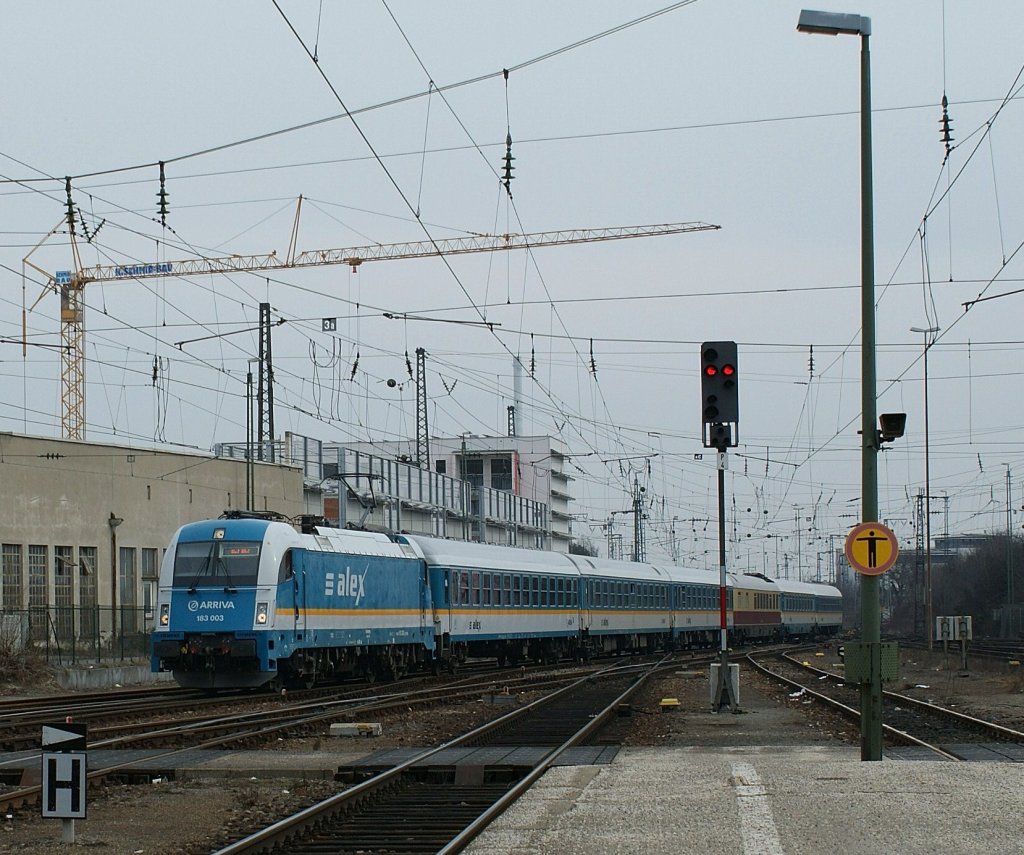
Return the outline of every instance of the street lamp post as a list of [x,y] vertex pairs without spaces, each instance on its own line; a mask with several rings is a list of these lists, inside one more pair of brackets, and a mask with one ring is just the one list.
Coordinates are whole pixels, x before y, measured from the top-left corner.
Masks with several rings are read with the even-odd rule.
[[930,505],[930,467],[928,373],[928,352],[935,340],[934,336],[941,329],[937,325],[925,328],[913,327],[909,331],[923,334],[924,417],[925,469],[925,558],[926,564],[925,605],[926,634],[928,650],[933,650],[934,640],[933,596],[931,550]]
[[[861,379],[862,415],[861,439],[862,449],[862,521],[874,522],[878,517],[877,480],[878,435],[876,431],[877,401],[875,355],[875,300],[873,226],[873,201],[869,38],[871,31],[870,17],[854,14],[801,10],[797,28],[800,32],[829,35],[858,35],[861,39],[860,67],[861,85],[860,134],[861,158],[861,273],[862,375]],[[873,667],[870,681],[861,683],[861,760],[882,760],[882,700],[881,677],[879,670]],[[861,574],[861,606],[862,638],[872,651],[875,660],[880,646],[880,601],[878,576]]]

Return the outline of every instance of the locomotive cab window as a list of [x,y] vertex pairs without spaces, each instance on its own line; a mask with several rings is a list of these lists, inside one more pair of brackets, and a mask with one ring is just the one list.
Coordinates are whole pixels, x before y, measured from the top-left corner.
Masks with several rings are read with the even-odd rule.
[[294,570],[292,562],[293,551],[289,549],[284,552],[279,568],[278,581],[279,583],[287,581],[294,577]]
[[174,558],[173,585],[177,587],[223,587],[227,588],[255,585],[257,581],[261,546],[260,542],[230,541],[178,542]]

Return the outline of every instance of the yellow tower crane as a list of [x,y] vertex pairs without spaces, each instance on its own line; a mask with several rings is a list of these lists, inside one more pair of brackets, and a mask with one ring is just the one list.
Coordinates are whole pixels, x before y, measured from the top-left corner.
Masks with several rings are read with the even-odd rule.
[[[342,264],[350,265],[355,272],[361,264],[371,261],[405,259],[534,248],[668,235],[721,229],[719,225],[696,222],[585,229],[572,229],[531,233],[482,234],[451,238],[296,252],[299,218],[303,199],[299,196],[288,252],[283,259],[275,253],[192,258],[175,261],[82,267],[72,221],[69,228],[75,269],[51,273],[35,265],[27,255],[22,261],[47,278],[43,291],[27,312],[31,312],[47,293],[59,293],[61,301],[61,368],[62,430],[64,438],[84,440],[85,418],[84,291],[87,284],[164,277],[263,272]],[[26,337],[26,312],[23,308],[23,342]]]

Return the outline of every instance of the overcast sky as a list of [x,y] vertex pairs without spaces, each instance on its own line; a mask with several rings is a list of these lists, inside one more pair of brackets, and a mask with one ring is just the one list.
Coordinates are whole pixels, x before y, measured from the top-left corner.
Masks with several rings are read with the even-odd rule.
[[[304,197],[297,248],[322,249],[476,234],[690,222],[718,225],[721,230],[518,252],[373,262],[256,274],[136,280],[86,286],[86,437],[93,440],[208,448],[245,437],[245,373],[257,350],[258,303],[272,304],[277,429],[335,442],[415,437],[415,393],[405,357],[426,348],[432,434],[505,433],[515,354],[535,376],[524,379],[519,433],[560,435],[571,449],[578,531],[602,546],[610,512],[628,508],[633,481],[646,488],[649,556],[677,553],[681,561],[716,566],[714,454],[700,454],[699,343],[720,338],[739,342],[742,443],[729,457],[731,563],[737,568],[813,576],[859,515],[860,305],[859,38],[797,34],[798,2],[408,2],[59,3],[42,1],[8,8],[0,44],[0,430],[61,436],[59,299],[23,258],[50,272],[72,268],[72,253],[62,220],[70,175],[83,265],[153,262],[211,255],[287,253],[299,194]],[[915,500],[924,483],[922,337],[910,327],[942,327],[929,356],[931,490],[934,534],[1005,530],[1008,465],[1014,508],[1024,505],[1020,320],[1024,293],[963,305],[1019,289],[1024,222],[1021,76],[1024,6],[1018,2],[907,1],[832,8],[871,16],[879,410],[908,413],[907,435],[879,457],[880,512],[907,546],[914,543]],[[507,132],[515,159],[511,201],[500,183]],[[166,161],[167,227],[157,215],[158,161]],[[955,139],[949,157],[939,135],[945,92]],[[632,520],[620,514],[614,526],[630,549]],[[20,347],[22,305],[28,305],[28,355]],[[337,318],[336,333],[320,331],[325,317]]]

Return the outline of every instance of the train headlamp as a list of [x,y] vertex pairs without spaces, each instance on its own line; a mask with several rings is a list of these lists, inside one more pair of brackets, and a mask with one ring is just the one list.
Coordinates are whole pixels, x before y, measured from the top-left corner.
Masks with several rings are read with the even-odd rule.
[[265,602],[258,602],[256,608],[255,623],[258,625],[266,625],[268,621],[268,612],[269,604]]
[[161,627],[165,627],[169,626],[169,613],[170,603],[164,603],[160,605],[159,624]]

